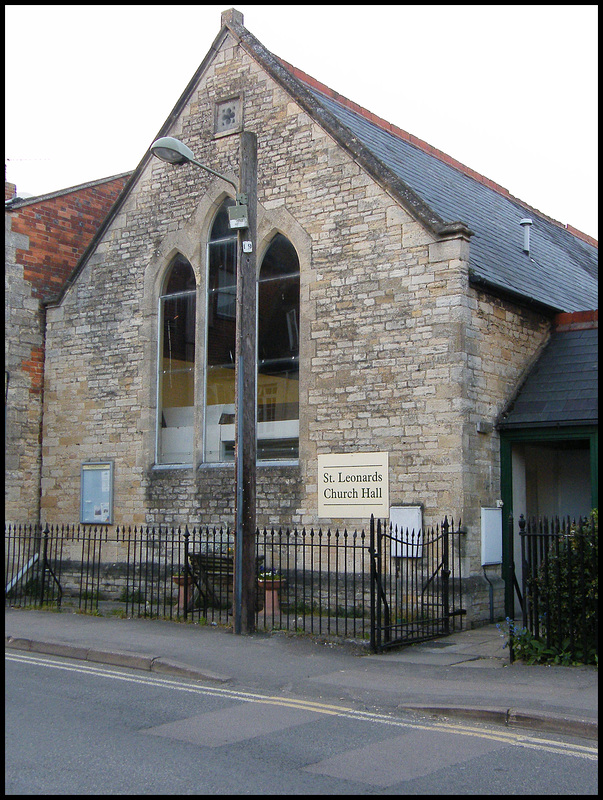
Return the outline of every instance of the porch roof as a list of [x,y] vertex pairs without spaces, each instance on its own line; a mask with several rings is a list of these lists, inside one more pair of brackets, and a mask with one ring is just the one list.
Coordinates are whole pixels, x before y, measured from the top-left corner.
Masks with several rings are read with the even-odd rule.
[[574,425],[598,425],[598,328],[577,330],[554,330],[549,342],[518,392],[514,400],[502,415],[499,426],[503,430],[532,427],[546,427]]

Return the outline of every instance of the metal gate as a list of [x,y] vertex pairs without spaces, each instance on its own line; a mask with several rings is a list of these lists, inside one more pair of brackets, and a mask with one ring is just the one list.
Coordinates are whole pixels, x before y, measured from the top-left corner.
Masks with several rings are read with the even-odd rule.
[[447,635],[462,628],[462,617],[466,612],[462,607],[460,525],[456,528],[446,518],[440,527],[416,531],[399,531],[378,520],[371,519],[370,540],[371,570],[371,648],[375,653],[387,648],[415,643]]

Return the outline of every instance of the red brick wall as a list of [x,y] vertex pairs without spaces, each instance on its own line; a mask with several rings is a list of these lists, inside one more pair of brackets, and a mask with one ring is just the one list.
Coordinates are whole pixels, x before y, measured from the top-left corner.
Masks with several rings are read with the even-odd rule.
[[598,329],[598,309],[589,311],[560,313],[555,316],[555,329],[563,331],[569,330],[590,329]]
[[[11,220],[11,233],[24,234],[29,238],[29,249],[16,249],[16,263],[23,266],[23,279],[31,288],[31,296],[39,300],[50,300],[59,293],[128,179],[127,175],[91,186],[85,187],[41,200],[35,200],[22,206],[8,210]],[[35,343],[26,359],[22,360],[20,366],[30,377],[29,394],[41,395],[43,388],[44,362],[44,348]]]
[[43,200],[38,201],[10,211],[12,232],[24,234],[29,237],[29,250],[17,250],[16,261],[24,267],[24,279],[32,284],[32,296],[44,300],[50,299],[59,292],[129,177],[125,176]]
[[30,358],[21,362],[22,369],[29,374],[31,381],[29,389],[31,394],[40,394],[43,387],[43,381],[44,371],[43,367],[44,355],[44,347],[32,347]]

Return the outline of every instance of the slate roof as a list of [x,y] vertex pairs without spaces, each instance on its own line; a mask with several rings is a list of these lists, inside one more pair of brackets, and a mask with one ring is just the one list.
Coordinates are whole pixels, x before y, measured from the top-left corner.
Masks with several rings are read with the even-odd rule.
[[564,425],[589,425],[598,423],[598,329],[555,331],[538,360],[499,423],[501,429],[548,427]]
[[[364,115],[309,85],[313,97],[320,103],[390,170],[407,184],[440,217],[447,222],[460,221],[466,224],[473,233],[470,244],[470,267],[474,281],[508,293],[515,294],[560,311],[581,311],[598,308],[598,249],[519,201],[507,196],[462,172],[434,155],[386,130]],[[527,217],[532,219],[529,255],[523,251],[523,231],[518,221]]]

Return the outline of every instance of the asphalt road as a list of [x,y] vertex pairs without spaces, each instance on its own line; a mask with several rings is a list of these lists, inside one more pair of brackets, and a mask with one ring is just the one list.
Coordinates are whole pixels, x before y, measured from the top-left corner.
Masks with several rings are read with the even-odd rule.
[[94,665],[51,657],[11,652],[6,654],[6,794],[526,794],[597,794],[597,751],[593,742],[484,726],[366,712],[316,701],[293,699],[153,676],[147,673]]

